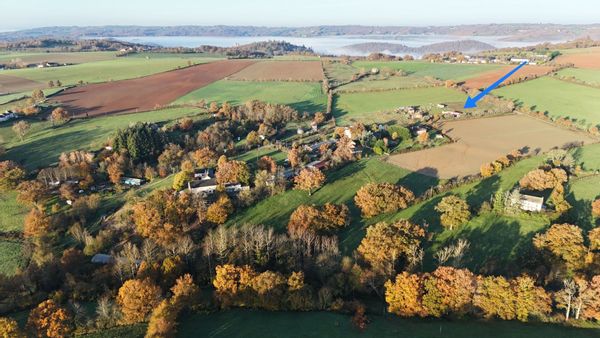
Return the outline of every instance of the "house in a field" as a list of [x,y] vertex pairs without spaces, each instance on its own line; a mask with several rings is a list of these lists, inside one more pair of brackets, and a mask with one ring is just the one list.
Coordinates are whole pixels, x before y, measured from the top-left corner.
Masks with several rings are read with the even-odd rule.
[[196,180],[188,183],[188,191],[194,194],[213,194],[217,189],[218,184],[217,183],[216,178],[209,178],[205,179]]
[[514,57],[510,59],[510,62],[513,63],[521,63],[525,62],[528,63],[531,61],[527,58],[514,58]]
[[535,212],[539,212],[543,210],[543,204],[544,200],[543,197],[534,196],[525,194],[520,194],[520,199],[519,204],[521,209],[527,211]]
[[143,179],[127,177],[123,177],[125,178],[122,178],[122,182],[124,185],[133,186],[140,186],[144,183]]

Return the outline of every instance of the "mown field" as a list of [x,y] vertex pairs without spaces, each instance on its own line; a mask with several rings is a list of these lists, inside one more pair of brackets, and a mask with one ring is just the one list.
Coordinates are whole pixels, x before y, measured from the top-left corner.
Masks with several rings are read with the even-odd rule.
[[350,316],[329,312],[277,312],[242,310],[229,310],[221,312],[206,314],[195,314],[183,318],[178,328],[178,337],[210,337],[214,338],[225,337],[263,338],[274,337],[341,337],[383,337],[438,338],[449,337],[471,338],[490,337],[534,338],[561,337],[580,338],[597,337],[597,330],[561,326],[544,323],[525,323],[513,321],[420,319],[405,319],[389,316],[369,315],[369,325],[363,333],[351,325]]
[[[116,115],[98,118],[73,120],[63,125],[52,127],[51,122],[45,121],[32,121],[30,131],[22,142],[16,137],[11,129],[12,123],[0,123],[0,136],[4,141],[4,145],[8,150],[5,155],[0,156],[0,160],[10,159],[21,163],[29,170],[49,165],[56,162],[60,153],[79,149],[84,150],[94,150],[99,148],[112,137],[116,130],[127,127],[130,123],[143,122],[165,123],[186,116],[193,116],[199,113],[198,109],[188,108],[171,108],[134,114]],[[199,118],[205,118],[207,115],[200,115]]]
[[283,104],[289,105],[301,112],[307,111],[309,112],[326,111],[327,97],[322,91],[320,83],[294,82],[257,82],[243,81],[221,80],[183,96],[175,101],[175,103],[185,103],[196,102],[203,99],[207,102],[215,101],[219,103],[228,102],[233,105],[243,104],[250,100],[259,100],[272,103]]
[[17,192],[9,191],[7,192],[2,192],[0,196],[0,232],[17,231],[22,231],[24,218],[29,210],[26,206],[16,201]]
[[595,144],[580,148],[575,151],[575,157],[582,165],[583,169],[588,171],[595,170],[600,170],[600,143]]
[[588,123],[596,124],[600,124],[600,93],[600,89],[575,84],[548,77],[538,78],[538,79],[500,88],[494,91],[496,95],[513,99],[521,103],[538,111],[547,111],[550,116],[555,117],[567,117],[579,120],[584,120]]
[[12,70],[5,70],[2,74],[20,77],[39,82],[46,83],[51,80],[55,82],[59,80],[65,85],[72,85],[76,84],[80,81],[92,83],[121,80],[140,77],[183,67],[187,66],[189,61],[195,64],[208,62],[216,60],[215,58],[204,57],[201,55],[182,54],[177,56],[165,57],[154,57],[144,58],[143,54],[135,57],[122,57],[104,61],[90,62],[69,66],[50,68],[36,68]]
[[112,51],[102,51],[98,52],[70,52],[66,53],[58,52],[0,52],[0,63],[4,63],[14,61],[20,61],[26,63],[56,62],[61,63],[83,63],[116,59],[116,52]]
[[393,119],[395,114],[381,114],[382,111],[392,111],[401,106],[414,105],[422,105],[442,103],[459,102],[464,101],[465,95],[456,90],[450,89],[443,87],[432,87],[430,88],[421,88],[393,91],[354,93],[336,95],[333,112],[338,124],[345,125],[350,124],[355,121],[359,121],[365,124],[381,122],[387,122]]
[[490,65],[460,64],[432,63],[422,61],[395,61],[391,62],[385,61],[357,61],[351,65],[358,69],[363,68],[367,70],[374,68],[382,69],[402,70],[410,75],[417,76],[429,76],[444,80],[448,79],[455,80],[463,80],[485,72],[501,69],[503,65]]
[[573,77],[576,79],[595,86],[600,86],[600,70],[589,69],[571,68],[567,68],[558,72],[558,76]]
[[433,82],[422,77],[412,76],[393,76],[387,79],[377,80],[366,79],[357,81],[341,86],[336,89],[337,92],[371,91],[376,91],[398,89],[433,86]]

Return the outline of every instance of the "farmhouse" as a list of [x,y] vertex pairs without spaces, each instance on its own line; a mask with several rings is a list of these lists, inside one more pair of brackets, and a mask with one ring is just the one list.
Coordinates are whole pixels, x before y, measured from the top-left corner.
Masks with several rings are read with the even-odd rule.
[[539,197],[525,194],[521,194],[520,197],[520,208],[523,210],[527,211],[538,212],[542,211],[543,207],[543,201],[544,201],[543,197]]
[[510,62],[513,63],[522,63],[524,62],[529,63],[530,61],[529,59],[525,58],[514,58],[514,57],[510,59]]

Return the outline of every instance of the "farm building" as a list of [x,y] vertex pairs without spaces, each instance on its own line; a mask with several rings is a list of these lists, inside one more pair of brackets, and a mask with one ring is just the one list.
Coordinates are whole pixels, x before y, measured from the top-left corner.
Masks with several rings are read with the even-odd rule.
[[520,208],[523,210],[527,211],[538,212],[542,211],[543,207],[543,201],[544,201],[543,197],[539,197],[525,194],[521,194],[520,197]]
[[207,194],[211,194],[215,192],[218,186],[217,182],[215,178],[208,178],[206,179],[202,179],[191,182],[188,183],[188,191],[194,194],[201,194],[199,193]]
[[129,186],[141,186],[143,183],[143,179],[135,178],[125,177],[122,179],[122,183]]
[[1,114],[0,115],[0,122],[3,122],[8,121],[12,119],[14,119],[18,117],[17,115],[10,111],[6,111],[5,113]]
[[445,117],[452,116],[450,117],[459,118],[461,115],[462,117],[462,113],[461,112],[453,111],[443,111],[442,114]]
[[96,254],[92,257],[91,261],[92,263],[99,264],[109,264],[113,262],[115,260],[114,259],[111,255],[105,254]]

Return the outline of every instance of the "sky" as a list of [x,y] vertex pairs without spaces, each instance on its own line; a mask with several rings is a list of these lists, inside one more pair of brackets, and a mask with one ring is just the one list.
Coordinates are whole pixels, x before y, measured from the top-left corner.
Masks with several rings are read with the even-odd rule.
[[420,26],[489,23],[600,23],[600,2],[596,0],[544,0],[487,0],[483,1],[467,0],[285,0],[77,0],[0,0],[0,31],[50,26],[147,25],[237,25],[282,26],[339,25],[349,24],[366,25]]

